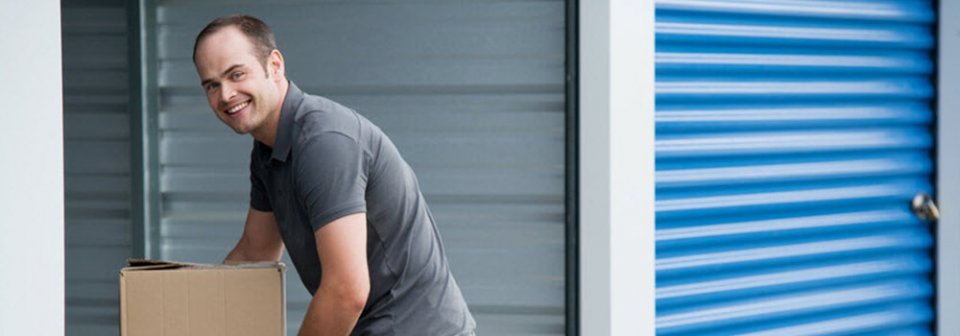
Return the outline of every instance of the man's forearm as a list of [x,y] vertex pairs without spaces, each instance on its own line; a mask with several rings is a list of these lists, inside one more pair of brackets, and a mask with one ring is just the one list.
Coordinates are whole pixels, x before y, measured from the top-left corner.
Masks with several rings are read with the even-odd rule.
[[324,336],[333,335],[340,336],[349,335],[356,324],[365,303],[366,295],[351,295],[349,290],[334,291],[321,285],[318,289],[311,302],[299,332],[299,336]]
[[244,261],[249,261],[249,258],[243,255],[242,251],[238,243],[227,255],[224,260],[224,264],[229,264]]
[[244,262],[269,261],[279,261],[282,256],[282,244],[275,246],[262,247],[258,249],[253,245],[249,243],[246,239],[241,238],[235,246],[224,259],[225,264]]

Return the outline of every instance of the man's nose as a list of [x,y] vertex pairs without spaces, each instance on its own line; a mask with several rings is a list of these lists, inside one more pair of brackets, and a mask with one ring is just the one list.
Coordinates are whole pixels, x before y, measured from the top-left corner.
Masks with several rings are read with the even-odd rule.
[[232,86],[225,84],[221,84],[221,91],[220,89],[221,96],[221,100],[224,104],[225,103],[229,102],[236,93]]

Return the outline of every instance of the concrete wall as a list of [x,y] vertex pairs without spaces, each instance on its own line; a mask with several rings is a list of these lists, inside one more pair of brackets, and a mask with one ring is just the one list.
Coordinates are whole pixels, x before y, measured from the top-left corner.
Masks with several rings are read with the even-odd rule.
[[0,260],[4,261],[0,274],[0,335],[63,335],[64,328],[64,232],[61,58],[59,0],[27,1],[0,0],[0,30],[3,34],[3,41],[0,45],[0,100],[4,104],[0,116],[0,182]]

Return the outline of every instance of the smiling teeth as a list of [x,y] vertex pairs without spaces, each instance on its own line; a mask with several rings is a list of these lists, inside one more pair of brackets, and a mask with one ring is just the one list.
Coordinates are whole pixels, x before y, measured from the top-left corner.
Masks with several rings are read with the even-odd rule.
[[245,102],[232,108],[226,111],[231,114],[232,114],[237,112],[242,109],[248,105],[249,105],[249,102]]

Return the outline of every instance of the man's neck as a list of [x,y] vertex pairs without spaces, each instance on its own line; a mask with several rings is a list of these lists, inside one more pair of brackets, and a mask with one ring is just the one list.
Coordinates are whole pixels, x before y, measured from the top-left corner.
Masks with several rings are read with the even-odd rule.
[[250,133],[254,139],[266,145],[271,148],[273,148],[276,141],[276,137],[279,126],[279,122],[287,92],[289,88],[289,84],[287,80],[283,80],[280,84],[280,98],[274,111],[268,115],[263,125],[258,129]]

